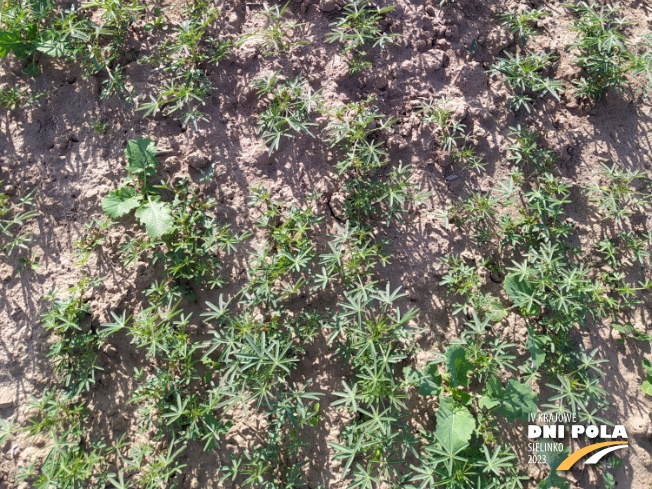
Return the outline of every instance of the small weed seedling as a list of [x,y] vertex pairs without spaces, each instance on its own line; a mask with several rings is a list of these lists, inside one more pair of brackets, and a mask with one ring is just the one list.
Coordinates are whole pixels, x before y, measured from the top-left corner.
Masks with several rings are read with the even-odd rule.
[[464,50],[472,57],[476,55],[480,47],[480,43],[479,43],[477,38],[473,38],[470,45],[468,46],[464,46]]
[[515,42],[520,42],[524,48],[532,36],[540,34],[533,28],[532,24],[541,19],[551,15],[542,8],[538,9],[532,10],[527,9],[515,10],[498,15],[503,24],[512,33]]
[[343,18],[332,24],[333,30],[326,37],[326,42],[341,42],[343,46],[343,54],[352,53],[353,57],[350,67],[351,73],[357,73],[371,66],[371,62],[365,60],[369,47],[384,49],[387,44],[393,43],[398,34],[388,34],[379,27],[380,22],[386,14],[395,9],[394,5],[383,8],[379,8],[373,5],[371,0],[353,0],[345,5]]
[[107,232],[115,223],[107,216],[100,220],[93,218],[90,222],[83,226],[82,235],[73,244],[75,249],[75,253],[80,256],[79,261],[74,264],[80,266],[84,265],[95,249],[99,248],[107,240]]
[[523,107],[530,113],[530,104],[536,99],[544,96],[549,93],[559,102],[559,95],[564,89],[564,82],[542,76],[542,71],[558,59],[554,54],[529,54],[523,57],[518,53],[514,56],[507,52],[507,58],[498,59],[489,72],[493,76],[501,76],[504,81],[513,88],[515,94],[508,102],[509,107],[515,111]]
[[619,15],[624,8],[583,2],[567,6],[577,18],[572,29],[578,33],[578,37],[570,47],[578,50],[579,54],[575,61],[586,72],[586,77],[575,83],[577,96],[595,101],[601,101],[609,91],[616,93],[623,90],[625,86],[629,84],[625,74],[635,69],[635,58],[631,50],[631,43],[623,31],[634,23]]
[[287,10],[290,2],[289,1],[281,8],[277,5],[269,6],[265,3],[260,15],[266,19],[266,25],[258,30],[254,32],[243,35],[240,40],[239,44],[245,43],[249,40],[257,41],[264,55],[269,56],[286,51],[294,46],[309,44],[307,41],[292,41],[292,33],[305,25],[294,21],[283,21],[283,16]]
[[110,126],[110,121],[101,119],[102,118],[98,117],[92,120],[92,127],[95,133],[98,134],[103,135],[107,133]]
[[450,108],[450,100],[446,99],[438,100],[430,99],[428,100],[422,100],[423,105],[417,107],[417,114],[421,114],[422,120],[427,123],[434,123],[439,131],[440,147],[444,152],[448,153],[453,162],[462,164],[462,169],[468,169],[480,172],[486,164],[480,156],[476,154],[475,147],[468,143],[469,139],[465,131],[466,126],[459,121],[452,119],[455,111]]
[[[31,241],[30,237],[31,233],[23,232],[22,227],[30,220],[38,216],[39,212],[29,209],[34,207],[33,191],[26,196],[18,199],[18,203],[12,203],[10,196],[4,193],[0,193],[0,251],[4,253],[9,257],[15,248],[27,249],[27,244]],[[0,180],[0,186],[4,183]]]
[[269,148],[269,154],[273,153],[278,147],[282,137],[296,137],[289,131],[302,132],[314,136],[308,127],[317,125],[309,121],[311,115],[320,109],[323,103],[320,91],[314,92],[307,81],[301,81],[300,74],[289,80],[281,81],[279,72],[269,75],[256,78],[252,81],[252,86],[256,88],[259,98],[266,97],[269,101],[266,108],[258,117],[258,131],[265,143]]
[[32,252],[31,257],[22,257],[18,259],[20,264],[18,268],[17,267],[17,272],[22,273],[28,271],[34,271],[40,268],[39,258],[37,252]]
[[0,106],[4,107],[12,111],[15,111],[19,109],[30,109],[41,105],[41,98],[45,97],[50,92],[41,91],[31,92],[26,88],[21,88],[18,86],[6,86],[1,88],[0,89]]
[[166,116],[175,115],[175,120],[180,120],[183,128],[191,121],[196,130],[200,121],[206,121],[206,115],[199,109],[205,105],[205,100],[212,87],[211,81],[206,75],[206,67],[217,64],[230,51],[231,41],[221,41],[206,36],[206,32],[219,14],[219,10],[210,7],[207,1],[194,2],[183,11],[184,19],[174,30],[172,38],[166,40],[149,56],[140,60],[154,65],[156,70],[170,76],[162,82],[162,86],[158,91],[158,96],[149,95],[150,101],[140,103],[137,111],[143,111],[143,118],[161,112]]

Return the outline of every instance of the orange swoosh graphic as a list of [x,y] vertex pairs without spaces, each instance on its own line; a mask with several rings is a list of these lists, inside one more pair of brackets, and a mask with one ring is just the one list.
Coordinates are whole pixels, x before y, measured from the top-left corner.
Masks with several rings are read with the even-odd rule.
[[601,448],[616,445],[625,445],[629,442],[603,442],[601,443],[593,444],[583,448],[577,451],[570,455],[558,466],[556,470],[568,470],[581,458],[587,454]]

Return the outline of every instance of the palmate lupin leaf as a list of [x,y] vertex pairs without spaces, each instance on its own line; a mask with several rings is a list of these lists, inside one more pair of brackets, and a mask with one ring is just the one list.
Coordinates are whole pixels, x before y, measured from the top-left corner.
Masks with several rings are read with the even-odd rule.
[[370,0],[353,0],[344,7],[344,13],[341,19],[331,24],[333,30],[325,36],[328,43],[339,42],[343,44],[342,54],[353,53],[353,59],[349,70],[354,73],[372,65],[368,62],[361,59],[367,55],[366,48],[371,47],[378,47],[382,50],[389,44],[395,43],[394,39],[400,34],[384,32],[380,27],[380,23],[385,15],[395,9],[395,4],[382,8],[374,6]]
[[529,113],[530,105],[535,98],[542,97],[549,93],[556,99],[560,101],[560,94],[564,88],[564,82],[542,76],[542,71],[558,59],[554,54],[529,54],[522,57],[518,52],[514,57],[510,53],[506,53],[507,58],[499,58],[489,72],[493,76],[502,75],[504,81],[514,89],[514,94],[509,103],[510,107],[517,110],[524,106]]
[[258,131],[265,143],[270,149],[270,154],[277,150],[282,137],[294,138],[294,133],[304,132],[314,138],[314,134],[308,128],[317,124],[310,122],[311,115],[323,105],[321,90],[314,92],[306,80],[301,80],[301,73],[289,80],[281,81],[279,72],[257,77],[252,82],[252,86],[257,89],[257,93],[260,98],[271,94],[271,98],[265,109],[258,117]]
[[531,36],[540,34],[531,25],[539,19],[552,15],[542,8],[534,10],[524,9],[516,10],[501,14],[497,17],[502,21],[502,24],[512,33],[515,42],[519,42],[525,47]]

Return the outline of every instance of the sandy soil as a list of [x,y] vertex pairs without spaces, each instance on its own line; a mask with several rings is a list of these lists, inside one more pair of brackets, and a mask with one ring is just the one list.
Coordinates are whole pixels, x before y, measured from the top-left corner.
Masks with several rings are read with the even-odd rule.
[[[83,78],[77,67],[41,58],[43,74],[33,81],[20,73],[21,66],[11,55],[0,63],[0,83],[29,82],[33,88],[52,90],[42,107],[28,112],[0,112],[0,177],[19,196],[35,189],[40,217],[29,224],[41,269],[18,275],[15,260],[0,264],[0,397],[9,403],[0,416],[26,423],[28,396],[40,394],[52,375],[48,359],[49,337],[39,322],[42,295],[54,287],[67,288],[81,275],[71,246],[91,217],[102,217],[101,198],[124,178],[124,148],[128,139],[151,137],[160,148],[171,150],[161,160],[164,176],[200,178],[200,170],[213,161],[222,173],[207,190],[219,200],[219,213],[239,231],[252,230],[256,212],[246,205],[249,187],[262,181],[279,198],[298,203],[315,189],[325,194],[318,209],[326,218],[322,232],[333,230],[336,221],[327,206],[338,199],[339,183],[333,171],[334,157],[326,142],[306,136],[286,141],[270,158],[256,133],[256,116],[262,107],[248,83],[259,73],[281,69],[286,75],[302,72],[316,90],[320,88],[331,106],[376,95],[380,111],[399,120],[385,136],[393,164],[400,161],[414,166],[414,182],[433,192],[430,203],[414,210],[405,225],[389,228],[391,265],[380,271],[382,278],[407,290],[406,304],[420,308],[418,323],[429,330],[419,342],[427,350],[437,349],[437,343],[458,336],[462,320],[449,314],[454,300],[445,294],[439,257],[462,251],[468,259],[480,259],[483,250],[468,247],[468,238],[455,229],[447,230],[428,211],[458,200],[472,189],[488,188],[505,176],[509,167],[503,150],[510,127],[519,124],[535,126],[559,157],[558,167],[563,176],[582,186],[593,182],[599,161],[617,161],[628,167],[650,170],[651,107],[630,92],[596,107],[580,105],[567,90],[559,104],[549,97],[537,103],[535,111],[512,114],[506,107],[507,87],[485,73],[503,49],[516,50],[510,35],[497,23],[496,14],[520,2],[478,2],[462,0],[441,8],[432,0],[396,0],[397,9],[388,16],[386,29],[401,34],[398,45],[374,56],[372,70],[351,77],[336,45],[323,42],[338,9],[323,11],[336,1],[293,0],[288,16],[306,23],[300,36],[311,43],[274,57],[262,57],[254,45],[243,45],[209,74],[216,88],[206,102],[210,120],[197,131],[160,116],[143,120],[117,100],[98,101],[99,80]],[[652,482],[652,399],[640,392],[642,357],[650,358],[650,344],[618,343],[609,324],[579,332],[578,340],[608,358],[606,386],[613,404],[606,419],[626,426],[631,438],[623,466],[615,472],[618,488],[647,489]],[[126,402],[134,385],[133,368],[145,366],[142,355],[121,335],[101,353],[103,369],[88,402],[93,415],[93,430],[111,440],[135,430],[134,406]],[[344,488],[327,442],[336,440],[345,420],[330,405],[345,373],[320,339],[301,361],[293,377],[298,381],[313,378],[313,390],[326,393],[322,403],[322,422],[310,441],[309,488],[321,479],[327,488]],[[89,270],[107,278],[89,298],[95,324],[109,320],[109,311],[136,310],[157,271],[144,263],[125,269],[115,252],[122,233],[115,228],[102,253],[91,259]],[[440,156],[432,126],[420,124],[414,106],[420,97],[450,97],[489,165],[482,176],[461,172]],[[218,451],[204,454],[199,444],[190,446],[180,459],[185,465],[181,488],[218,488],[215,470],[231,450],[255,444],[266,430],[263,418],[236,415],[236,424]],[[533,2],[534,7],[545,5],[554,15],[541,22],[542,35],[535,39],[539,49],[556,50],[562,55],[554,76],[568,82],[578,76],[566,47],[574,35],[566,29],[571,18],[559,2]],[[0,449],[0,488],[15,487],[16,468],[41,452],[40,448],[20,435]],[[236,0],[224,3],[218,30],[221,36],[234,37],[247,31],[256,23],[257,4]],[[245,253],[227,268],[230,285],[219,291],[204,291],[186,310],[194,313],[193,332],[201,340],[206,328],[198,319],[204,302],[237,290],[244,280]],[[147,93],[159,80],[148,65],[130,62],[126,69],[136,93]],[[587,489],[603,487],[595,472],[583,468],[572,471],[573,487]],[[636,38],[652,16],[642,2],[627,2],[629,16],[641,22],[631,33]],[[524,355],[525,326],[511,318],[503,330]],[[585,217],[586,206],[574,203],[568,214],[585,225],[585,240],[594,240],[596,227]],[[134,28],[129,47],[148,54],[154,41],[141,27]],[[507,427],[506,436],[522,458],[527,442],[523,426]],[[434,410],[424,405],[412,425],[433,427]],[[649,297],[641,306],[636,318],[641,329],[649,324],[652,304]],[[111,122],[107,135],[97,135],[90,124],[96,116]],[[536,480],[547,473],[523,462],[525,468]],[[476,38],[481,46],[473,57],[464,50]],[[317,304],[324,308],[335,301],[335,297],[317,297]],[[501,295],[501,286],[487,279],[487,290]],[[649,215],[640,226],[649,230],[652,220]],[[254,242],[246,242],[239,251],[250,249]],[[422,352],[417,361],[424,362],[429,353]],[[459,178],[448,181],[446,177],[459,173]]]

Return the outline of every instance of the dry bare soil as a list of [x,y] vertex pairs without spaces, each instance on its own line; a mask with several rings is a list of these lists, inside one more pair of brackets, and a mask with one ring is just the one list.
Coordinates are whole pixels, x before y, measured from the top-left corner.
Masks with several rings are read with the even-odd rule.
[[[322,194],[311,206],[322,217],[315,240],[318,251],[325,252],[326,236],[342,222],[341,180],[333,170],[339,154],[324,138],[305,135],[285,140],[270,156],[256,130],[256,117],[264,108],[249,83],[260,74],[279,70],[287,77],[300,73],[331,107],[374,96],[379,112],[398,121],[381,134],[392,168],[401,163],[413,166],[412,182],[432,195],[412,208],[402,223],[379,228],[378,238],[386,238],[390,264],[377,270],[378,282],[401,288],[408,295],[399,301],[401,308],[419,308],[412,325],[425,329],[418,338],[419,352],[405,364],[420,367],[449,341],[459,337],[466,317],[451,314],[455,301],[440,282],[446,270],[439,259],[458,252],[470,266],[483,262],[485,247],[473,244],[467,232],[455,226],[448,228],[431,212],[462,200],[470,191],[491,189],[513,169],[505,151],[511,126],[520,124],[540,131],[542,144],[556,153],[555,170],[576,187],[595,184],[600,162],[650,172],[651,109],[633,88],[593,105],[575,99],[571,83],[580,72],[566,46],[573,40],[570,13],[558,2],[521,2],[553,13],[539,23],[530,50],[558,51],[561,59],[552,74],[568,85],[559,102],[549,96],[536,102],[532,111],[510,111],[505,104],[511,89],[486,73],[501,53],[519,49],[496,16],[520,2],[458,0],[443,7],[430,0],[395,0],[396,8],[384,18],[383,30],[400,34],[394,47],[372,51],[373,67],[352,76],[337,44],[325,43],[325,37],[342,10],[337,1],[293,0],[286,16],[305,23],[296,37],[309,42],[275,56],[263,57],[255,42],[240,46],[208,74],[215,88],[207,99],[208,122],[201,122],[198,130],[161,115],[143,118],[117,99],[98,100],[99,79],[82,77],[77,65],[40,57],[42,74],[33,80],[21,72],[23,65],[11,55],[1,60],[0,84],[28,83],[32,88],[51,91],[39,109],[0,112],[0,178],[10,196],[22,196],[33,190],[39,216],[26,224],[41,268],[17,273],[18,253],[0,263],[0,416],[26,427],[30,414],[28,400],[53,384],[52,364],[47,355],[52,338],[39,321],[47,306],[40,298],[55,287],[64,290],[76,283],[83,271],[105,279],[84,298],[90,307],[94,327],[111,320],[110,311],[136,313],[146,301],[144,290],[161,277],[161,265],[142,261],[125,267],[118,252],[126,229],[137,230],[135,221],[111,229],[106,243],[80,268],[72,246],[90,219],[103,217],[101,199],[126,177],[124,150],[128,140],[149,136],[163,152],[159,157],[162,179],[198,181],[213,161],[219,173],[201,192],[218,200],[217,214],[237,232],[252,232],[234,255],[224,258],[225,287],[198,289],[195,301],[183,300],[184,311],[192,316],[189,330],[193,342],[209,339],[209,326],[200,319],[207,300],[217,304],[219,295],[232,296],[247,282],[247,253],[266,240],[266,231],[254,226],[261,211],[249,205],[250,187],[261,183],[276,198],[302,207],[313,190]],[[647,489],[652,482],[652,399],[641,391],[643,357],[650,358],[650,342],[616,341],[619,337],[607,321],[574,330],[573,339],[606,360],[603,384],[612,405],[602,416],[628,429],[630,447],[622,453],[624,464],[613,472],[618,488]],[[350,374],[325,343],[330,331],[324,330],[300,359],[290,379],[300,384],[311,378],[310,390],[321,393],[319,427],[304,430],[308,446],[301,451],[308,463],[302,470],[308,487],[346,488],[329,442],[337,442],[348,417],[331,404]],[[124,434],[130,442],[139,436],[137,409],[128,399],[139,383],[133,376],[135,367],[151,374],[156,366],[121,333],[113,336],[100,352],[98,373],[85,403],[91,414],[87,437],[113,442]],[[229,462],[229,455],[265,442],[267,420],[254,410],[246,416],[240,409],[228,414],[235,422],[218,449],[203,452],[203,443],[193,442],[178,458],[185,467],[175,480],[183,488],[238,487],[239,481],[219,483],[218,467]],[[462,171],[441,152],[433,124],[422,123],[415,110],[421,99],[449,97],[457,119],[464,123],[476,149],[488,164],[483,172]],[[17,468],[43,455],[44,445],[21,431],[0,447],[0,488],[30,486],[16,483]],[[224,2],[214,30],[222,37],[233,39],[257,26],[261,4],[236,0]],[[527,465],[525,422],[502,425],[500,441],[513,447],[533,487],[549,473],[546,465]],[[599,239],[600,220],[584,199],[566,206],[567,214],[580,225],[579,244],[587,245]],[[504,339],[515,344],[514,352],[523,364],[528,361],[526,324],[519,314],[511,314],[496,327]],[[126,72],[135,93],[148,94],[161,78],[150,66],[125,58]],[[411,429],[435,429],[436,402],[412,393],[408,403],[412,410]],[[335,307],[341,297],[331,289],[324,292],[303,292],[288,305],[296,311],[307,304],[319,312]],[[574,489],[603,488],[601,471],[580,465],[567,475]],[[129,48],[148,55],[158,38],[138,24],[130,28]],[[639,37],[652,18],[645,2],[626,2],[626,16],[640,22],[629,33]],[[632,315],[635,327],[645,331],[650,321],[652,302],[647,294]],[[483,269],[482,288],[510,304],[500,282]],[[651,230],[652,217],[640,214],[635,224],[640,233]],[[109,122],[107,134],[95,133],[91,124],[96,117]],[[328,122],[324,115],[317,119],[317,134]],[[639,279],[650,278],[650,269],[639,269]],[[475,39],[479,46],[475,53],[467,52]]]

